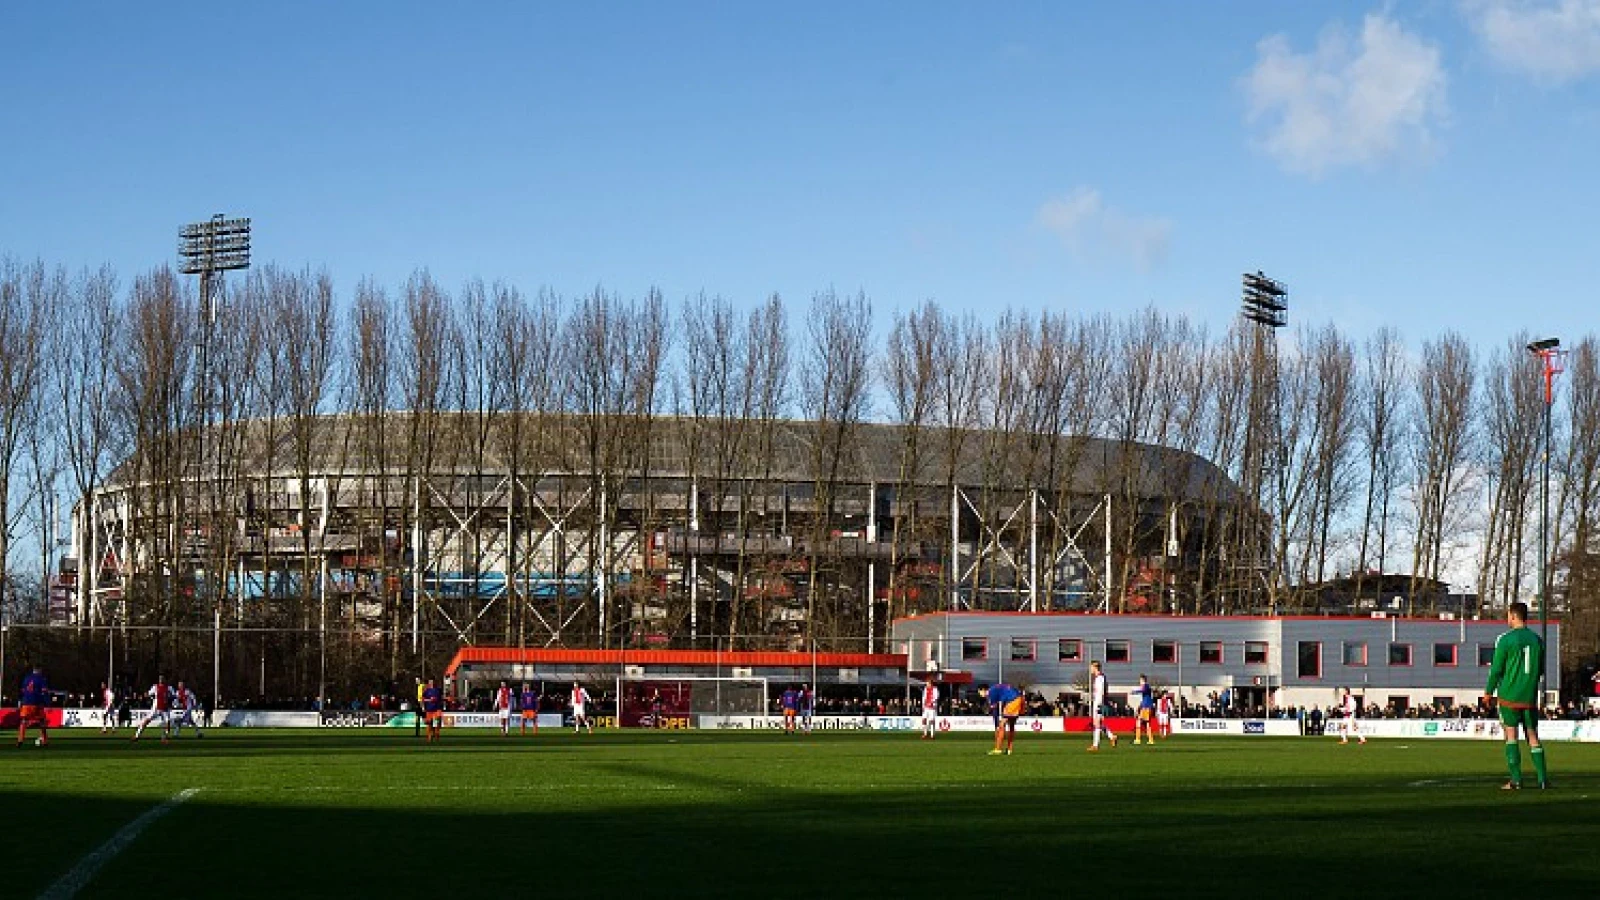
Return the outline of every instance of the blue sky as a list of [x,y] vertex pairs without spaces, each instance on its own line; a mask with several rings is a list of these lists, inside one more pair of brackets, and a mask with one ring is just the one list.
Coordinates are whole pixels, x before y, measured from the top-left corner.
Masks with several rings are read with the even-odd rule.
[[1234,2],[907,4],[610,3],[603,8],[527,3],[9,4],[0,9],[0,254],[78,266],[111,262],[126,279],[173,256],[178,226],[220,211],[254,218],[256,260],[327,269],[346,291],[363,275],[394,285],[422,266],[450,286],[474,276],[577,294],[598,285],[630,295],[656,284],[672,299],[702,290],[748,304],[776,291],[796,302],[828,287],[870,295],[880,317],[928,299],[985,315],[1002,306],[1118,314],[1152,304],[1224,329],[1236,311],[1239,273],[1260,268],[1292,285],[1295,322],[1338,322],[1359,337],[1387,323],[1414,342],[1455,327],[1485,350],[1522,330],[1574,337],[1591,329],[1600,264],[1600,0],[1442,0],[1401,4]]

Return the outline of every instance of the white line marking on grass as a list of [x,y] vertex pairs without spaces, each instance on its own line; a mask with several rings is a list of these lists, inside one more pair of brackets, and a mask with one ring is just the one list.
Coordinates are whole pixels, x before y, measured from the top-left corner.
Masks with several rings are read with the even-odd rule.
[[103,866],[122,851],[153,823],[199,792],[200,788],[188,788],[179,792],[126,825],[101,846],[78,862],[72,869],[39,895],[39,900],[66,900],[73,897],[86,886]]

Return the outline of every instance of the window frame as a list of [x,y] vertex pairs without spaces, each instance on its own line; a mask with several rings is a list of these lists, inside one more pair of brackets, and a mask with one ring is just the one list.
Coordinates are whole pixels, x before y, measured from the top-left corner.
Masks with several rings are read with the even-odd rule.
[[[1296,676],[1298,680],[1307,681],[1320,681],[1323,677],[1323,642],[1319,640],[1298,640],[1296,650]],[[1304,671],[1304,651],[1308,646],[1315,649],[1315,674],[1307,675]]]
[[[1459,644],[1452,642],[1433,642],[1433,667],[1438,668],[1459,668]],[[1440,649],[1449,647],[1449,662],[1440,662]]]
[[[988,650],[989,642],[988,637],[961,637],[961,657],[963,662],[980,662],[989,660]],[[968,645],[975,641],[980,647],[980,655],[970,655],[968,651]]]
[[[1225,642],[1217,640],[1199,642],[1198,660],[1200,665],[1225,665],[1226,654],[1225,649]],[[1206,657],[1208,647],[1216,647],[1216,659],[1210,661]]]
[[[1351,641],[1347,640],[1342,642],[1342,665],[1347,668],[1369,668],[1370,661],[1369,644],[1365,641]],[[1351,648],[1360,648],[1359,662],[1351,662],[1350,653]]]
[[[1151,639],[1151,660],[1153,665],[1175,665],[1179,663],[1181,649],[1178,641],[1174,639]],[[1169,658],[1160,658],[1157,648],[1170,648],[1171,652]]]
[[[1123,664],[1132,663],[1132,641],[1128,639],[1105,639],[1105,663],[1110,664],[1114,663]],[[1118,644],[1123,650],[1123,657],[1114,659],[1111,647]]]
[[[1067,663],[1081,663],[1084,658],[1083,646],[1084,642],[1082,638],[1060,638],[1058,642],[1058,662]],[[1062,649],[1069,644],[1075,647],[1072,657],[1067,656]]]
[[[1008,640],[1008,662],[1035,662],[1037,658],[1037,639],[1013,637]],[[1026,646],[1026,656],[1018,656],[1017,652],[1020,646]]]
[[[1414,667],[1414,646],[1410,643],[1393,641],[1388,644],[1388,666],[1392,668],[1397,667],[1410,668]],[[1404,647],[1406,661],[1402,663],[1395,662],[1395,650]]]
[[[1249,665],[1270,665],[1270,641],[1244,641],[1244,664]],[[1252,647],[1261,647],[1260,660],[1252,660]]]
[[1491,644],[1477,643],[1477,665],[1481,668],[1487,668],[1492,666],[1495,649],[1495,645]]

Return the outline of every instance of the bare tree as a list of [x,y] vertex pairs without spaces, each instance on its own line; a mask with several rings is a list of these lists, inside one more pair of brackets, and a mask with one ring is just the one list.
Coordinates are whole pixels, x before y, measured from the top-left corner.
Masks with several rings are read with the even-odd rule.
[[1468,464],[1473,457],[1475,433],[1471,414],[1475,380],[1475,361],[1469,344],[1458,334],[1451,332],[1424,345],[1423,355],[1430,363],[1421,369],[1418,388],[1418,435],[1412,458],[1416,479],[1412,489],[1417,528],[1413,548],[1412,597],[1417,596],[1417,583],[1422,579],[1440,580],[1447,546],[1453,550],[1463,531],[1464,503],[1471,485]]
[[12,508],[18,489],[26,487],[21,478],[31,428],[38,424],[37,409],[43,384],[44,346],[51,312],[66,303],[69,282],[64,269],[50,269],[38,261],[25,266],[6,259],[0,262],[0,514],[4,515],[4,527],[0,527],[0,609],[6,603],[4,592],[11,579],[10,559],[14,533]]
[[1364,351],[1364,371],[1359,394],[1361,407],[1358,429],[1361,450],[1365,457],[1368,476],[1366,481],[1356,569],[1355,592],[1360,595],[1366,573],[1375,565],[1380,574],[1387,569],[1392,506],[1404,468],[1402,462],[1410,432],[1406,427],[1402,413],[1406,406],[1409,376],[1403,344],[1395,331],[1383,328],[1367,341]]
[[1540,417],[1542,401],[1537,363],[1525,351],[1526,335],[1519,336],[1497,350],[1489,359],[1485,380],[1487,407],[1483,446],[1485,467],[1489,474],[1488,506],[1478,572],[1479,612],[1487,602],[1501,608],[1520,593],[1525,555],[1525,536],[1540,444]]
[[[813,491],[808,558],[806,641],[818,638],[818,615],[826,615],[836,638],[846,610],[845,586],[841,584],[837,551],[828,554],[827,564],[834,568],[832,584],[824,587],[819,569],[824,563],[823,544],[828,526],[834,517],[840,472],[855,447],[856,430],[867,415],[871,375],[869,366],[872,311],[865,294],[844,298],[830,291],[814,296],[809,319],[807,352],[801,366],[801,392],[810,429]],[[818,605],[818,593],[827,588],[830,602]]]

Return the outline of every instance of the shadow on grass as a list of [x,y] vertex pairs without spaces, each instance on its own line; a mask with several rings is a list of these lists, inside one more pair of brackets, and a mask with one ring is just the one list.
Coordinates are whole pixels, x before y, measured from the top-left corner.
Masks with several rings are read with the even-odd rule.
[[[779,897],[942,896],[1024,892],[1028,895],[1231,896],[1245,893],[1348,897],[1357,878],[1360,894],[1433,896],[1448,891],[1587,896],[1600,876],[1600,864],[1584,853],[1547,858],[1543,864],[1504,865],[1509,838],[1530,849],[1594,833],[1594,805],[1576,792],[1503,796],[1492,789],[1411,792],[1399,800],[1361,791],[1311,792],[1304,800],[1242,787],[1167,797],[1047,785],[848,793],[751,787],[711,771],[662,770],[658,776],[699,790],[683,800],[567,812],[459,810],[445,807],[352,808],[305,803],[258,805],[197,797],[159,821],[101,871],[82,897],[448,897],[465,895]],[[150,807],[145,802],[8,791],[0,794],[0,853],[9,883],[4,897],[33,897],[117,829]],[[81,846],[62,846],[56,834],[98,834]],[[656,775],[649,766],[608,763],[642,776]]]

